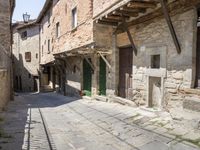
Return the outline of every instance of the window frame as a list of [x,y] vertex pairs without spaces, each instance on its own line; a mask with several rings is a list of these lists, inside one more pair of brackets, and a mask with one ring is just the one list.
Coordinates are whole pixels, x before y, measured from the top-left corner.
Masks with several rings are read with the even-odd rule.
[[78,24],[78,12],[77,7],[74,7],[71,12],[72,12],[72,29],[77,28]]

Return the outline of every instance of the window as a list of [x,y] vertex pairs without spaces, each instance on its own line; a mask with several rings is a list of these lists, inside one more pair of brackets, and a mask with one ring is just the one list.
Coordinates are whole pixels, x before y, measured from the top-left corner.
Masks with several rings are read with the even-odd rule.
[[42,46],[42,57],[44,52],[43,49],[43,44]]
[[29,75],[29,80],[31,78],[31,74],[29,72],[28,77]]
[[50,40],[48,40],[48,53],[50,53]]
[[22,39],[26,39],[27,37],[27,31],[25,31],[21,33],[21,37]]
[[31,52],[25,52],[25,58],[26,62],[31,62]]
[[151,58],[151,68],[159,69],[160,67],[160,55],[152,55]]
[[77,26],[77,8],[75,7],[72,11],[72,28],[76,28]]
[[73,73],[75,74],[77,70],[77,66],[75,64],[73,68]]
[[36,59],[38,59],[38,53],[36,53]]
[[60,22],[56,23],[56,37],[58,38],[60,35],[60,23],[58,23]]
[[48,27],[50,24],[50,13],[49,11],[47,15],[48,19]]

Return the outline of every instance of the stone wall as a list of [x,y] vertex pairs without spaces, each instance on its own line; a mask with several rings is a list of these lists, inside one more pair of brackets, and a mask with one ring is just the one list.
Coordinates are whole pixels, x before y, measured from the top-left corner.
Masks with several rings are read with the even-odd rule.
[[12,99],[11,76],[11,70],[12,66],[11,57],[11,26],[11,18],[13,10],[14,5],[14,1],[10,1],[0,0],[0,42],[0,92],[0,110],[4,107],[7,102]]
[[[133,95],[137,96],[139,95],[140,100],[142,104],[147,104],[148,89],[147,88],[148,76],[147,72],[155,72],[151,68],[149,62],[146,61],[150,58],[149,54],[151,50],[155,55],[159,50],[164,48],[164,50],[159,52],[160,56],[165,53],[161,60],[161,62],[167,62],[159,69],[157,71],[163,70],[166,72],[166,76],[163,77],[164,81],[164,86],[163,84],[164,91],[163,96],[164,94],[163,100],[170,95],[170,99],[177,98],[178,90],[180,88],[189,88],[193,86],[193,75],[195,71],[193,68],[195,62],[193,61],[195,48],[194,44],[195,38],[195,30],[194,26],[196,22],[196,9],[191,9],[185,12],[179,13],[172,16],[172,21],[182,50],[181,54],[178,54],[171,36],[166,22],[164,18],[162,17],[154,19],[145,23],[134,26],[130,30],[138,50],[138,55],[133,57]],[[117,43],[118,47],[130,45],[129,41],[127,37],[126,32],[118,35],[117,39]],[[167,100],[163,101],[163,105],[168,104]],[[134,96],[132,100],[135,100]]]
[[70,96],[80,96],[80,92],[82,88],[81,84],[82,82],[82,77],[81,79],[82,73],[82,59],[79,57],[68,57],[66,65],[66,94]]
[[[39,26],[35,25],[32,25],[32,26],[21,28],[16,30],[13,36],[13,49],[14,69],[14,82],[15,90],[19,91],[19,80],[18,83],[18,90],[17,87],[16,78],[19,78],[21,75],[22,83],[22,91],[25,92],[29,92],[34,91],[34,76],[38,76],[39,64]],[[28,63],[25,59],[25,53],[27,52],[31,52],[31,61],[29,62]],[[21,35],[23,32],[27,32],[27,38],[22,38]]]
[[112,7],[110,6],[116,3],[122,1],[120,0],[121,1],[117,0],[93,0],[93,8],[94,12],[93,10],[93,16],[97,16],[98,15],[104,11],[108,8]]
[[[60,36],[55,39],[55,51],[57,52],[61,52],[70,50],[78,48],[84,46],[93,42],[93,30],[92,9],[92,4],[90,0],[84,0],[80,1],[77,0],[73,1],[60,1],[54,6],[53,11],[53,15],[56,16],[55,19],[54,23],[60,22],[60,29],[61,31]],[[77,9],[77,27],[73,28],[72,27],[72,10],[76,7]],[[54,27],[53,31],[56,31],[55,24]],[[58,15],[61,14],[63,15]]]

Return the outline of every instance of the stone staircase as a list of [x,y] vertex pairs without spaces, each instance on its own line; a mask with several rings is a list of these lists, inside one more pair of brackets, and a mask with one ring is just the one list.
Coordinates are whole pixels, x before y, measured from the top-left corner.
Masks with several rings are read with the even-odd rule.
[[51,86],[47,85],[43,85],[42,87],[41,85],[41,92],[53,92],[54,90]]

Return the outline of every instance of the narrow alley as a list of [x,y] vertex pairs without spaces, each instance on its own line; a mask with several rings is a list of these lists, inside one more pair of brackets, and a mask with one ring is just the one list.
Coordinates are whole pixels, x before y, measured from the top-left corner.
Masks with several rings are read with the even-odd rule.
[[16,96],[16,101],[11,102],[4,113],[1,116],[1,120],[0,127],[5,128],[1,133],[0,145],[2,150],[18,150],[22,149],[35,150],[102,150],[198,150],[199,143],[194,140],[190,139],[190,137],[200,139],[200,131],[192,131],[179,125],[173,123],[170,117],[167,113],[160,113],[158,114],[137,108],[120,105],[116,103],[108,103],[86,99],[79,99],[70,97],[66,97],[53,93],[45,93],[41,94],[25,94]]

